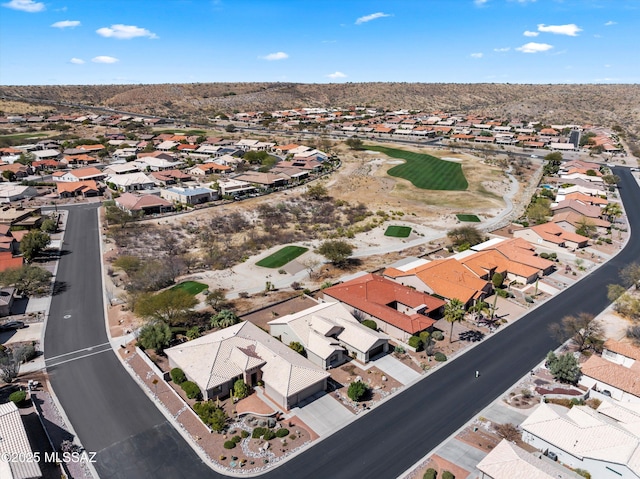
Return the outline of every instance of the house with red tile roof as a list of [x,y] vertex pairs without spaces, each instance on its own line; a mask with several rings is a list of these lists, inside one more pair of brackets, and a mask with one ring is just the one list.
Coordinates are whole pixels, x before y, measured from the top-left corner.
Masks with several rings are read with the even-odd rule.
[[0,253],[0,273],[12,269],[17,269],[22,267],[24,263],[24,260],[22,256],[18,256],[14,257],[12,251],[4,251]]
[[61,181],[74,182],[86,180],[101,180],[105,178],[106,174],[98,169],[94,167],[88,167],[64,172],[62,171],[53,173],[52,176],[53,181]]
[[428,294],[423,293],[381,276],[370,273],[346,282],[324,289],[322,301],[338,301],[374,320],[380,330],[402,341],[407,341],[411,336],[432,328],[437,318],[441,317],[445,302]]
[[81,180],[83,181],[56,182],[57,192],[60,198],[64,198],[80,196],[85,197],[98,196],[100,193],[100,189],[94,180]]
[[606,220],[598,218],[589,218],[572,211],[566,211],[554,215],[550,220],[562,228],[568,231],[574,232],[583,225],[585,221],[590,224],[596,227],[598,232],[605,235],[607,229],[611,227],[611,223]]
[[552,211],[554,215],[568,211],[572,211],[583,216],[590,218],[599,218],[602,213],[601,207],[597,205],[589,205],[577,200],[566,199],[561,201],[555,206],[552,207]]
[[39,171],[43,169],[58,169],[63,166],[61,162],[57,160],[47,159],[41,160],[33,161],[31,165],[34,170]]
[[623,402],[640,403],[640,353],[640,349],[632,344],[609,340],[604,345],[602,356],[592,355],[581,367],[582,376],[579,381],[580,385],[617,401]]
[[459,260],[462,264],[476,274],[479,278],[487,281],[491,281],[495,273],[500,273],[507,282],[517,282],[523,284],[533,283],[539,276],[539,269],[519,262],[509,260],[507,257],[497,250],[484,250],[465,257]]
[[541,276],[550,274],[555,270],[555,266],[554,262],[547,259],[542,258],[536,254],[535,247],[527,241],[521,238],[512,238],[487,247],[486,249],[493,249],[501,253],[511,261],[532,267],[538,270],[538,275]]
[[131,193],[123,193],[117,198],[115,200],[117,206],[124,211],[131,213],[143,212],[145,214],[156,214],[168,212],[173,210],[173,204],[169,201],[158,196],[149,194],[145,195],[139,195]]
[[180,181],[189,181],[193,178],[189,175],[180,170],[174,169],[172,170],[167,170],[152,172],[149,175],[157,182],[165,186],[175,184]]
[[551,222],[524,228],[514,231],[514,237],[522,238],[533,244],[557,250],[560,248],[568,248],[575,249],[587,246],[588,242],[588,238],[584,236],[564,230],[558,224]]
[[468,307],[472,306],[477,301],[483,299],[491,293],[492,287],[490,282],[481,278],[474,272],[455,259],[450,258],[446,259],[431,261],[411,269],[404,271],[394,268],[387,268],[382,274],[401,284],[412,287],[430,294],[434,294],[447,300],[458,299]]
[[79,154],[75,155],[65,155],[61,161],[69,165],[74,164],[83,164],[85,165],[93,163],[98,163],[99,161],[98,159],[87,154]]
[[598,196],[593,196],[589,195],[579,192],[575,192],[564,195],[566,200],[575,200],[587,205],[591,205],[606,206],[609,202],[605,199]]

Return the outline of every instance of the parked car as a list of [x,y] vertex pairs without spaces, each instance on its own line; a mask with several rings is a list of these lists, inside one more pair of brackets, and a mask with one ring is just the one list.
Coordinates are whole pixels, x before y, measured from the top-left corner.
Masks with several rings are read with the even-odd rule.
[[24,322],[13,320],[15,321],[10,321],[0,325],[0,330],[3,331],[13,330],[17,329],[21,329],[26,327]]

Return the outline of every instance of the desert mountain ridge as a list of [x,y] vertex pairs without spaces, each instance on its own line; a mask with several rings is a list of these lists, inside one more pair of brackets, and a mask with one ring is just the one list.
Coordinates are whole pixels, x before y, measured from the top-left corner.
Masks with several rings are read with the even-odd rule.
[[388,110],[402,109],[435,112],[470,113],[512,120],[538,120],[550,123],[594,124],[608,126],[618,126],[632,137],[640,136],[640,84],[501,84],[489,83],[467,84],[435,83],[373,83],[317,84],[289,83],[221,83],[35,86],[0,86],[0,96],[47,100],[99,106],[143,114],[180,117],[196,122],[218,114],[242,111],[268,111],[307,107],[341,107],[364,106]]

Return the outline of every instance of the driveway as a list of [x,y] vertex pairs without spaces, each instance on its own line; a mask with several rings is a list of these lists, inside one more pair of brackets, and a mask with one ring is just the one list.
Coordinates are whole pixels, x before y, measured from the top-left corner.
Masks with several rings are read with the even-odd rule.
[[43,327],[42,321],[37,323],[29,323],[25,328],[8,331],[4,331],[0,333],[0,344],[9,345],[24,342],[32,342],[34,341],[39,342],[41,338]]
[[292,408],[291,413],[299,418],[312,429],[321,437],[343,427],[354,418],[354,414],[341,404],[333,397],[327,394],[322,393],[319,397],[301,407]]
[[395,379],[404,385],[408,384],[422,376],[419,373],[407,366],[391,355],[387,354],[372,361],[377,368],[387,375]]

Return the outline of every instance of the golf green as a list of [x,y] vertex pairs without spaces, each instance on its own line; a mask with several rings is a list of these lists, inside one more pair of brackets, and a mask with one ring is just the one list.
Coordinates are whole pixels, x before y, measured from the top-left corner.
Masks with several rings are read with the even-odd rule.
[[268,268],[278,268],[286,264],[306,252],[308,248],[296,246],[286,246],[269,256],[257,262],[256,265]]
[[463,222],[481,222],[481,221],[476,215],[468,214],[458,214],[456,215],[459,220]]
[[402,238],[406,238],[410,235],[412,231],[412,227],[402,226],[389,226],[386,230],[384,234],[386,236]]
[[463,191],[467,189],[468,183],[462,170],[462,166],[458,163],[442,160],[431,155],[418,153],[397,149],[378,146],[366,145],[362,148],[383,153],[391,157],[405,160],[405,162],[388,170],[388,175],[405,179],[409,181],[415,186],[421,189]]

